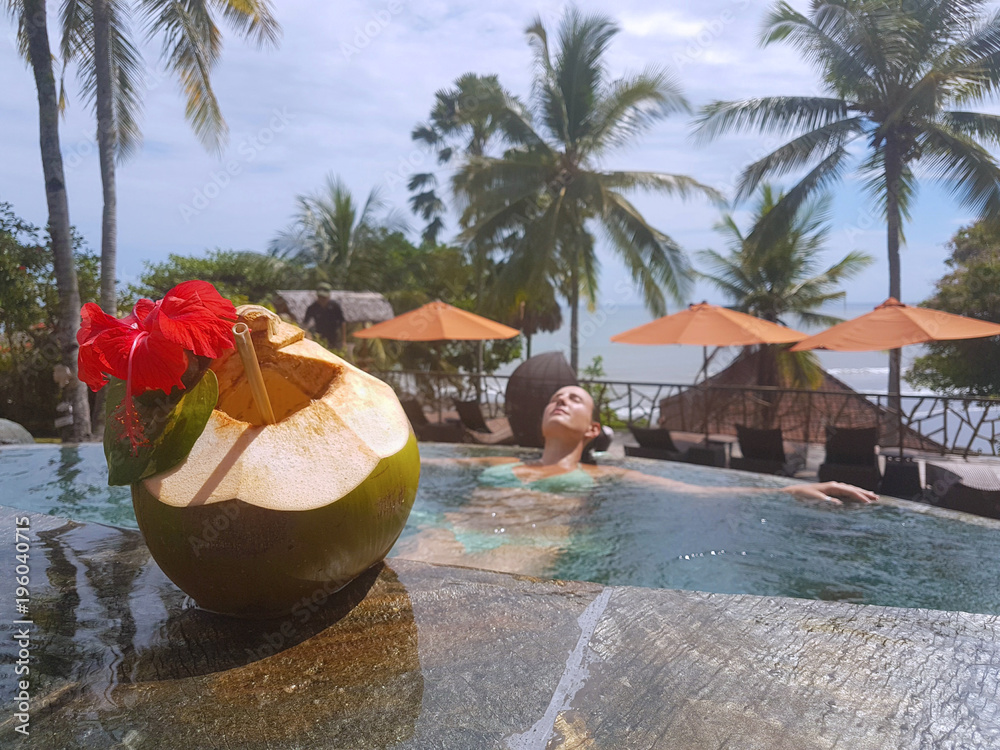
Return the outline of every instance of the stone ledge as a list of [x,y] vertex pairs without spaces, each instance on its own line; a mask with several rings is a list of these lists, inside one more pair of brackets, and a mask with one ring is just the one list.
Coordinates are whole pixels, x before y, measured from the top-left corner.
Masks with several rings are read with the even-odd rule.
[[[151,561],[138,533],[0,508],[0,523],[11,540],[15,516],[30,515],[32,526],[32,598],[33,634],[31,746],[58,748],[512,748],[702,748],[802,750],[813,748],[987,748],[1000,746],[1000,617],[959,613],[551,581],[394,559],[366,573],[324,606],[279,621],[245,622],[196,611]],[[11,707],[14,693],[12,622],[13,575],[2,576],[0,701]],[[13,571],[13,543],[0,548],[0,566]],[[0,716],[0,737],[15,738],[11,714]]]

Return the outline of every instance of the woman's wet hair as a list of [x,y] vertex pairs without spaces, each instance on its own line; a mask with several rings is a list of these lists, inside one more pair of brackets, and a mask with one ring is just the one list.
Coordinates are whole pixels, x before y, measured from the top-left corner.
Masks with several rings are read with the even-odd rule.
[[[593,454],[595,444],[604,437],[603,430],[585,445],[579,462],[596,466],[596,460]],[[591,398],[593,406],[591,418],[593,422],[597,422],[600,426],[600,407],[597,400],[587,391]]]

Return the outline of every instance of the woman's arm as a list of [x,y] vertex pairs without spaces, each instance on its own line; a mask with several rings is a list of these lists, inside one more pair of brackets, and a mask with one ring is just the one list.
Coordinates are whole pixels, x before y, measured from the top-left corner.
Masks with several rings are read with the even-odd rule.
[[518,462],[518,458],[507,456],[494,456],[492,457],[474,457],[452,458],[421,458],[421,463],[425,465],[439,466],[460,465],[479,465],[484,466],[507,463],[514,463]]
[[743,493],[757,493],[781,491],[801,500],[820,500],[840,505],[843,501],[865,503],[873,503],[879,499],[876,493],[851,485],[839,482],[808,483],[776,488],[720,487],[704,487],[618,467],[600,467],[598,470],[602,476],[615,476],[642,484],[654,485],[673,490],[682,490],[697,494],[713,494],[737,491]]
[[866,503],[878,502],[879,496],[875,493],[849,484],[838,482],[824,482],[817,483],[794,485],[780,489],[798,499],[811,499],[827,501],[836,504],[842,504],[842,501]]

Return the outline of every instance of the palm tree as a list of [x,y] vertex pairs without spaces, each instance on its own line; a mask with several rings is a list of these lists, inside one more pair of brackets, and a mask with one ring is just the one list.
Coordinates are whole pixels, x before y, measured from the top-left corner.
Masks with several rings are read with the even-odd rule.
[[[963,108],[995,93],[1000,83],[1000,16],[979,17],[983,0],[813,0],[806,16],[780,1],[765,18],[761,44],[788,41],[819,67],[828,97],[782,96],[708,104],[700,114],[697,131],[707,140],[724,132],[753,130],[783,136],[798,133],[792,140],[746,168],[741,177],[737,198],[747,198],[764,178],[809,168],[804,177],[771,211],[770,220],[758,226],[748,239],[765,243],[813,192],[842,177],[857,151],[850,146],[856,141],[868,147],[858,166],[866,188],[886,219],[890,297],[901,298],[899,249],[903,228],[916,188],[915,166],[920,165],[921,174],[944,179],[962,203],[990,218],[1000,218],[1000,167],[982,144],[1000,141],[1000,116],[967,111]],[[900,351],[896,349],[890,355],[889,394],[900,393]]]
[[[468,73],[458,77],[452,88],[436,91],[434,104],[427,122],[418,124],[411,133],[412,140],[433,151],[438,165],[447,165],[456,157],[483,157],[490,143],[503,135],[502,124],[498,116],[507,111],[508,105],[518,105],[515,99],[501,85],[496,75],[484,76]],[[411,210],[422,217],[426,223],[421,239],[434,245],[444,227],[443,217],[446,209],[444,200],[437,191],[437,179],[433,171],[413,174],[407,186],[413,194],[410,199]]]
[[346,184],[338,176],[332,175],[327,178],[325,189],[312,195],[297,196],[297,210],[291,226],[272,241],[269,248],[270,255],[316,270],[318,278],[332,283],[335,287],[346,288],[364,283],[364,267],[358,268],[359,261],[362,265],[385,232],[406,231],[406,222],[397,211],[387,211],[388,207],[377,187],[370,191],[363,205],[359,206]]
[[[713,250],[704,250],[698,255],[709,271],[698,275],[721,290],[730,301],[732,309],[790,327],[807,326],[828,326],[840,322],[838,318],[818,312],[820,308],[845,296],[840,284],[854,276],[873,262],[872,256],[856,251],[850,252],[835,264],[823,269],[819,260],[830,231],[828,196],[802,204],[782,233],[766,245],[750,241],[755,229],[768,219],[783,196],[776,195],[769,184],[761,186],[752,231],[744,234],[731,214],[725,214],[715,228],[728,240],[729,252],[726,256]],[[789,352],[785,346],[765,345],[759,353],[759,385],[816,386],[822,374],[812,352]]]
[[[428,121],[417,125],[411,133],[412,139],[435,153],[437,165],[446,165],[462,158],[478,158],[486,155],[489,147],[504,137],[503,118],[507,112],[521,107],[520,102],[502,87],[496,75],[484,76],[468,73],[459,77],[451,88],[438,91]],[[426,223],[422,236],[424,243],[435,244],[444,226],[445,202],[437,189],[437,178],[433,171],[413,174],[408,184],[411,210],[422,217]],[[499,248],[492,241],[468,241],[465,249],[474,266],[476,282],[476,312],[493,317],[505,317],[511,313],[510,295],[499,299],[494,295],[484,294],[488,266]],[[477,372],[482,372],[485,341],[477,343]],[[531,308],[537,305],[523,289],[513,295]],[[526,335],[530,352],[530,333]]]
[[115,165],[135,153],[142,139],[138,121],[141,108],[143,58],[132,38],[134,15],[150,37],[163,38],[162,57],[180,80],[186,97],[186,116],[205,147],[218,152],[226,140],[227,128],[211,84],[211,72],[221,57],[222,37],[214,16],[220,12],[238,34],[260,45],[275,44],[281,32],[267,0],[225,0],[219,3],[202,0],[180,3],[169,0],[137,0],[133,5],[123,0],[65,0],[62,6],[62,55],[65,63],[78,61],[83,96],[95,106],[103,198],[101,254],[101,306],[112,315],[116,309],[116,286],[117,227]]
[[18,25],[18,40],[21,52],[32,69],[36,84],[39,112],[40,144],[48,212],[48,230],[52,244],[54,270],[59,298],[59,326],[58,335],[63,363],[72,374],[64,392],[73,409],[72,439],[77,442],[89,439],[91,432],[89,403],[86,389],[77,377],[77,361],[78,345],[76,335],[80,325],[81,302],[72,245],[68,204],[58,130],[59,105],[48,34],[45,0],[6,0],[5,9]]
[[715,197],[717,193],[689,177],[651,172],[602,170],[599,163],[615,148],[631,145],[652,123],[670,113],[689,110],[679,88],[665,71],[655,68],[610,81],[604,56],[619,27],[606,16],[585,16],[571,7],[561,21],[556,55],[550,54],[548,35],[539,18],[525,30],[536,59],[531,109],[520,107],[515,99],[496,105],[495,119],[500,121],[508,148],[501,157],[468,157],[453,181],[454,192],[463,204],[461,239],[498,246],[515,239],[498,290],[538,289],[546,280],[553,281],[570,305],[571,366],[578,366],[578,328],[580,296],[593,305],[598,287],[598,263],[591,226],[597,224],[640,287],[649,310],[658,315],[665,311],[664,287],[674,299],[680,299],[688,281],[688,267],[682,250],[670,237],[652,226],[626,197],[627,192],[642,189],[686,196],[699,192]]

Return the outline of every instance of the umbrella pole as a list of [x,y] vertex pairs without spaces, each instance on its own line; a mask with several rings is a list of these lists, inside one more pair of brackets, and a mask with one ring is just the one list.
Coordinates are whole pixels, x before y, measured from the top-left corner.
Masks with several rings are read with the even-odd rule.
[[[707,388],[703,392],[704,431],[705,433],[705,443],[708,444],[709,440],[709,416],[708,393]],[[707,346],[703,346],[703,357],[702,382],[707,381],[707,371],[708,361]]]
[[897,413],[897,433],[899,448],[899,457],[903,458],[904,447],[903,430],[903,420],[900,387],[901,353],[901,349],[897,348],[889,351],[889,383],[890,403]]
[[477,343],[477,356],[476,367],[477,373],[475,379],[475,389],[477,402],[481,402],[482,392],[482,385],[481,378],[483,370],[484,350],[485,341],[480,339]]

